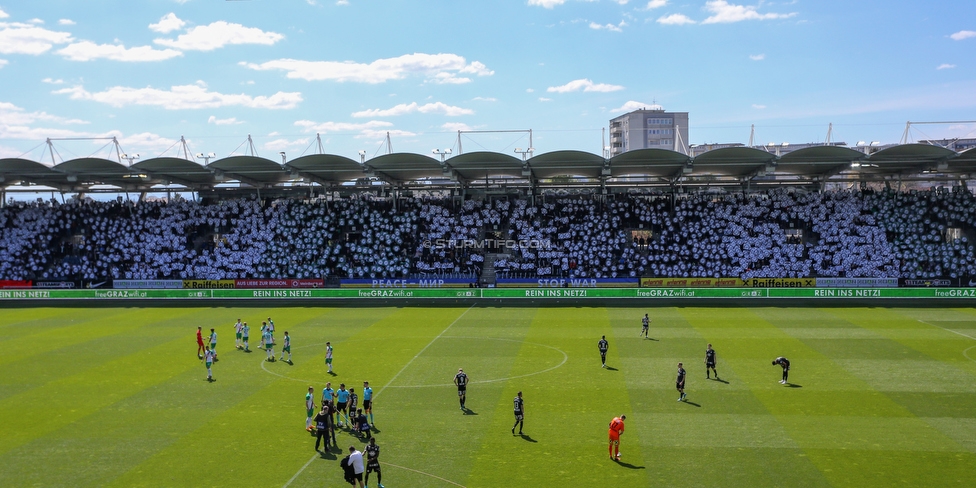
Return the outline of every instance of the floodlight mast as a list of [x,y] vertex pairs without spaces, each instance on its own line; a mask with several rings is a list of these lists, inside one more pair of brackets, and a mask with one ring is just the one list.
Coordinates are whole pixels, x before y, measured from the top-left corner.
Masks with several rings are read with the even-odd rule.
[[440,149],[434,149],[433,148],[432,153],[440,156],[440,160],[443,164],[445,160],[445,157],[451,154],[453,150],[449,149],[442,150]]
[[212,152],[206,154],[202,153],[198,153],[194,156],[198,159],[203,159],[204,161],[204,165],[208,167],[210,159],[216,158],[216,154]]
[[123,153],[120,157],[124,160],[128,160],[128,166],[131,167],[133,163],[133,161],[138,159],[140,158],[140,154],[136,153],[132,155],[127,154]]

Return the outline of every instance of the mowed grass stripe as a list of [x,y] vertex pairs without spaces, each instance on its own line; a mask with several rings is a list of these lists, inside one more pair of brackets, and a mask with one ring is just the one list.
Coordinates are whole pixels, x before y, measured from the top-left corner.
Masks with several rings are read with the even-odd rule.
[[[183,309],[168,311],[164,322],[152,322],[141,324],[134,321],[128,326],[107,331],[99,324],[79,324],[72,327],[71,334],[78,342],[74,345],[25,357],[0,365],[0,401],[60,379],[67,373],[81,374],[118,359],[120,355],[133,355],[159,344],[173,340],[188,332],[169,325],[177,323],[188,316],[201,314],[200,312]],[[151,320],[160,320],[160,314],[154,314]],[[90,340],[84,341],[86,333],[91,334]],[[187,358],[191,357],[188,350]]]
[[[810,373],[798,379],[796,373],[797,368],[791,368],[791,382],[802,384],[802,388],[754,388],[758,397],[797,442],[809,458],[832,484],[846,483],[845,479],[832,470],[831,456],[823,454],[825,446],[840,450],[886,449],[898,452],[898,446],[905,446],[900,440],[907,436],[922,450],[931,450],[950,445],[950,450],[962,450],[955,442],[916,417],[909,411],[882,393],[872,389],[859,378],[854,377],[839,364],[806,343],[807,338],[777,341],[759,347],[776,347],[785,352],[779,354],[789,357],[795,366],[800,366]],[[748,321],[755,326],[775,327],[779,323],[788,324],[791,328],[822,325],[816,320],[816,313],[806,314],[802,319],[778,309],[757,309],[752,312],[756,319]],[[887,463],[862,467],[873,472],[877,481],[896,482]],[[831,383],[860,383],[864,386],[858,391],[831,391]],[[894,429],[874,429],[874,425],[895,425]]]
[[[0,342],[25,334],[36,333],[38,328],[47,326],[62,325],[66,321],[77,320],[78,309],[51,308],[0,308]],[[90,311],[93,315],[97,314],[94,309]]]
[[[479,446],[490,431],[495,417],[494,407],[503,397],[505,381],[496,381],[520,372],[515,367],[523,339],[536,312],[530,309],[472,308],[448,331],[411,364],[383,394],[379,401],[382,411],[375,421],[381,430],[376,435],[382,450],[381,460],[464,484],[476,461]],[[384,483],[388,486],[451,486],[435,478],[411,476],[409,471],[384,468]],[[456,388],[451,382],[459,367],[463,368],[470,378],[465,412],[460,411]],[[546,350],[536,350],[545,356],[539,359],[549,365],[562,359]],[[338,485],[342,478],[335,471],[331,475]]]
[[[540,343],[559,348],[570,356],[565,365],[548,373],[509,381],[495,407],[495,420],[480,449],[477,462],[468,480],[469,486],[550,486],[556,483],[572,486],[595,486],[599,484],[618,486],[646,486],[647,479],[644,470],[627,468],[643,464],[638,440],[632,430],[625,433],[621,451],[625,457],[622,464],[609,461],[607,453],[607,425],[614,416],[632,413],[626,387],[621,372],[601,369],[596,342],[605,334],[612,344],[615,340],[604,308],[538,309],[516,363],[515,372],[536,369],[538,360],[529,343]],[[523,390],[526,408],[525,431],[527,438],[512,436],[510,430],[514,422],[513,400],[518,390]],[[612,348],[607,363],[618,363],[616,351]]]
[[[39,436],[61,429],[80,419],[142,390],[199,365],[197,360],[171,361],[170,358],[186,355],[186,339],[178,338],[146,349],[130,353],[124,349],[120,350],[117,358],[79,373],[69,370],[65,371],[65,376],[33,389],[0,401],[0,418],[18,419],[5,427],[5,434],[0,440],[0,455]],[[90,326],[96,328],[101,336],[102,326]]]
[[97,313],[79,313],[70,320],[65,317],[57,317],[39,322],[34,322],[30,328],[24,328],[25,333],[11,337],[1,343],[6,353],[0,357],[0,366],[26,358],[33,357],[63,348],[75,346],[98,337],[111,335],[137,328],[152,320],[155,312],[148,309],[110,309]]
[[[234,389],[243,388],[253,393],[242,401],[222,409],[214,409],[196,430],[185,433],[176,441],[114,481],[113,486],[154,485],[199,485],[203,473],[208,476],[206,484],[234,486],[249,484],[261,486],[280,486],[302,467],[312,452],[313,441],[304,430],[304,397],[308,383],[272,376],[261,369],[264,354],[260,351],[254,355],[237,354],[246,360],[245,369],[248,374],[233,375],[215,369],[218,381],[211,386]],[[279,362],[267,364],[267,368],[291,374],[293,368],[309,368],[295,374],[304,375],[311,372],[322,379],[315,385],[317,401],[326,380],[354,382],[352,375],[358,360],[349,348],[359,335],[376,323],[401,324],[404,317],[417,313],[417,309],[396,310],[343,309],[322,318],[323,325],[309,326],[335,339],[337,378],[327,376],[322,354],[315,348],[295,349],[295,367]],[[438,324],[441,320],[431,316],[444,315],[451,320],[457,316],[441,313],[430,314],[432,328],[440,325],[434,336],[447,325]],[[303,327],[287,327],[295,337],[304,337]],[[193,467],[184,466],[186,458],[196,460]],[[277,330],[282,330],[276,317]],[[335,470],[335,463],[327,463]],[[421,333],[415,328],[413,334]]]
[[[686,309],[665,308],[652,310],[610,309],[611,316],[628,337],[621,345],[628,358],[625,364],[628,388],[636,412],[634,425],[639,431],[651,483],[662,486],[781,486],[784,478],[794,477],[806,480],[806,486],[824,486],[829,485],[815,466],[807,460],[793,439],[738,376],[717,343],[719,373],[722,381],[706,380],[703,360],[707,339],[685,319]],[[677,402],[678,393],[675,387],[677,362],[682,362],[687,372],[686,383],[687,402]],[[645,312],[651,317],[650,341],[636,337],[640,329],[640,319]],[[768,457],[775,452],[779,457],[773,460]],[[735,334],[725,333],[724,338]]]

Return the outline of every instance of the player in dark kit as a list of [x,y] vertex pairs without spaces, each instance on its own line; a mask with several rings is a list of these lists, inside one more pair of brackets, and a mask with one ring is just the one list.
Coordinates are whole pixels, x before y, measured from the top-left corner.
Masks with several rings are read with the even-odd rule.
[[519,427],[518,435],[522,435],[522,429],[524,425],[523,418],[524,420],[524,404],[521,391],[519,391],[514,399],[514,409],[515,423],[511,430],[513,435],[515,435],[515,426]]
[[649,338],[648,336],[650,319],[646,313],[642,319],[642,329],[641,336],[642,334],[645,338],[645,339]]
[[704,361],[706,366],[706,379],[710,379],[709,369],[715,373],[716,379],[719,379],[719,375],[717,374],[716,365],[716,353],[714,349],[712,349],[712,344],[708,344],[706,349]]
[[454,383],[458,389],[458,394],[460,406],[460,410],[465,410],[466,390],[466,386],[468,382],[468,377],[463,371],[463,369],[460,369],[454,378]]
[[684,391],[685,387],[685,382],[686,372],[683,367],[683,363],[678,362],[678,365],[676,381],[676,388],[679,392],[680,395],[678,401],[680,402],[686,400],[686,395]]
[[782,379],[779,383],[783,384],[787,384],[788,380],[788,375],[790,367],[790,362],[787,358],[783,357],[779,357],[772,361],[772,365],[781,365],[783,372]]
[[364,449],[367,457],[366,463],[365,480],[364,480],[367,487],[368,485],[369,476],[372,471],[376,473],[379,488],[385,488],[381,482],[381,470],[378,458],[380,452],[380,448],[375,442],[375,438],[370,438],[369,443]]
[[606,356],[608,349],[609,345],[605,338],[605,334],[598,343],[598,347],[601,355],[602,367],[606,369]]

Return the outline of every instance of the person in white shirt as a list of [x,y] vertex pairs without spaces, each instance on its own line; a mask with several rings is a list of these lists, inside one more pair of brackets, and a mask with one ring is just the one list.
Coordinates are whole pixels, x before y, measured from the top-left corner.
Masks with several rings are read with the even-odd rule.
[[350,454],[348,464],[353,467],[355,481],[357,481],[360,488],[364,488],[363,478],[363,474],[365,470],[364,465],[363,457],[361,452],[357,450],[354,446],[350,446],[349,449]]

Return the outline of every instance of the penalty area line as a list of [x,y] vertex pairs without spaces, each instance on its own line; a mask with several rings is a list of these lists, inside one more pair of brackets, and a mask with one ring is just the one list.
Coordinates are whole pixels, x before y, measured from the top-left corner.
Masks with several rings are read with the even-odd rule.
[[[435,342],[439,339],[461,319],[475,305],[472,305],[460,315],[439,334],[433,339],[401,368],[399,372],[377,392],[374,396],[378,396],[381,393],[391,384],[424,352]],[[284,484],[282,488],[288,488],[320,454],[315,453],[295,475]],[[458,486],[463,486],[427,473],[417,471],[415,472],[440,479]],[[411,469],[399,466],[395,466],[403,469],[407,469],[411,471],[415,471]]]

